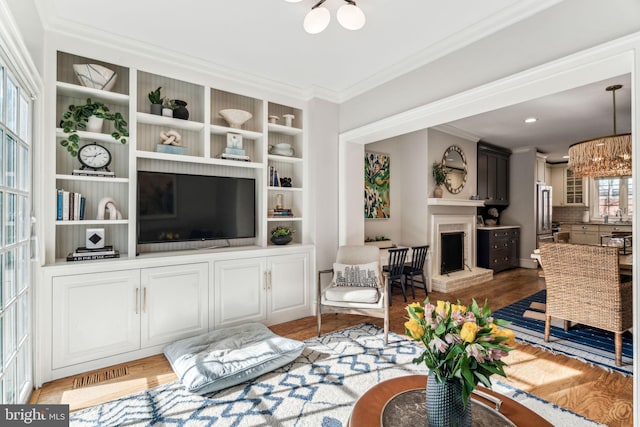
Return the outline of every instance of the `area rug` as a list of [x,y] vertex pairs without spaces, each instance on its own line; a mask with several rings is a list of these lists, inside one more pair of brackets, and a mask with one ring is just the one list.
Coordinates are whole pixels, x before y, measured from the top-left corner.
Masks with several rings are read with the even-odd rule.
[[552,319],[550,339],[548,343],[544,341],[546,291],[542,290],[531,296],[505,307],[495,311],[494,317],[512,322],[510,328],[514,330],[517,341],[536,346],[555,353],[562,354],[627,375],[631,375],[633,371],[633,338],[631,333],[626,331],[623,335],[622,356],[622,367],[615,366],[614,333],[582,325],[574,325],[565,333],[564,328],[564,322],[559,319]]
[[[367,389],[384,380],[394,377],[426,372],[424,367],[412,364],[412,359],[422,350],[419,345],[399,335],[390,333],[388,346],[384,346],[382,330],[375,325],[363,324],[305,341],[306,347],[301,356],[292,363],[249,382],[204,396],[188,393],[178,381],[70,414],[70,426],[216,426],[258,427],[291,426],[346,427],[353,404]],[[599,424],[502,383],[496,383],[493,389],[522,403],[550,421],[554,425],[595,426]]]

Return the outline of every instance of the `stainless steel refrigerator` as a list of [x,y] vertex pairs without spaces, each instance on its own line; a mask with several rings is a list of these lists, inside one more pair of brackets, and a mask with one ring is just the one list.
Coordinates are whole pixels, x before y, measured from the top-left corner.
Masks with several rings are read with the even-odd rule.
[[552,187],[544,184],[537,184],[537,206],[536,227],[537,243],[546,240],[553,240],[552,219]]

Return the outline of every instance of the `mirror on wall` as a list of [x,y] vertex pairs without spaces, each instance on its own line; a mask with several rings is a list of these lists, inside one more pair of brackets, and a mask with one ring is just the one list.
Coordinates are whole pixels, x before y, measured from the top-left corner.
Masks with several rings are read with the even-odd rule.
[[448,191],[454,194],[461,192],[466,182],[467,172],[467,166],[464,153],[460,147],[453,145],[447,148],[443,156],[442,163],[444,164],[446,173],[446,179],[444,184]]

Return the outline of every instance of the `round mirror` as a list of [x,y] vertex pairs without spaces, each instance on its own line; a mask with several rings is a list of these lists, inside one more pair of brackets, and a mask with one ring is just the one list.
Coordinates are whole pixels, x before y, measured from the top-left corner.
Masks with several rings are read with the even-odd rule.
[[467,166],[464,154],[461,148],[457,146],[451,146],[445,151],[442,162],[444,164],[446,175],[445,186],[449,192],[456,194],[462,191],[466,182],[467,172]]

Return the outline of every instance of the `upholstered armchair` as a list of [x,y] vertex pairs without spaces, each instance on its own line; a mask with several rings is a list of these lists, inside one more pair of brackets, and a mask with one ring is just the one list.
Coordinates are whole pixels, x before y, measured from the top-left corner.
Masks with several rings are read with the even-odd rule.
[[[384,343],[388,343],[389,315],[389,305],[385,276],[381,275],[380,260],[380,252],[378,247],[366,245],[355,245],[353,246],[341,246],[338,250],[335,262],[332,269],[319,271],[317,283],[317,319],[318,337],[321,333],[322,314],[333,313],[353,314],[376,317],[384,319]],[[326,279],[329,274],[333,275],[330,281]],[[324,286],[322,280],[325,276],[325,284]]]
[[564,243],[540,243],[540,254],[544,268],[547,295],[546,308],[545,341],[549,341],[551,316],[557,318],[613,332],[615,340],[615,353],[616,365],[620,366],[622,359],[622,333],[632,327],[632,282],[622,282],[620,276],[618,248]]

